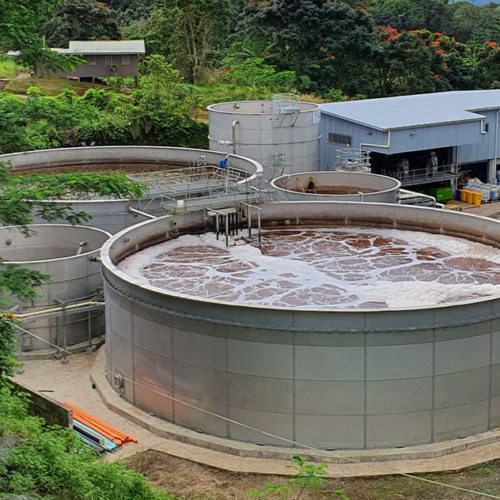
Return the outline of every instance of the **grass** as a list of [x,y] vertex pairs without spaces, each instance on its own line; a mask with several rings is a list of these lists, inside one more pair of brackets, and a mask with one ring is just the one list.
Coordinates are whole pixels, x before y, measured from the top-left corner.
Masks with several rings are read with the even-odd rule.
[[89,88],[97,86],[97,87],[108,90],[108,88],[90,83],[78,82],[60,78],[28,78],[26,79],[13,80],[8,83],[4,89],[4,92],[8,92],[14,94],[18,94],[25,95],[28,88],[31,87],[38,87],[40,90],[42,95],[50,96],[54,96],[59,94],[67,88],[74,90],[79,95],[83,95]]
[[17,66],[12,58],[2,58],[0,61],[0,78],[14,78],[18,72],[25,69]]

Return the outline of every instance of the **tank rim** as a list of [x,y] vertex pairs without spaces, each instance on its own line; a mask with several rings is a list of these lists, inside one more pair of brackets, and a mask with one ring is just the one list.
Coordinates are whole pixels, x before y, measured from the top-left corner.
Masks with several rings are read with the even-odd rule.
[[[227,302],[199,297],[195,297],[171,291],[167,291],[141,282],[118,268],[110,257],[110,251],[114,243],[127,233],[140,227],[173,217],[176,215],[169,215],[143,222],[125,229],[111,236],[101,247],[101,259],[103,270],[111,273],[131,286],[150,291],[165,297],[177,298],[198,303],[212,304],[223,307],[252,309],[256,311],[263,310],[271,311],[277,310],[301,313],[339,313],[346,314],[387,313],[407,313],[411,311],[417,311],[455,308],[467,305],[500,301],[500,297],[479,298],[429,306],[422,306],[350,309],[346,308],[328,308],[269,306],[259,306],[236,302]],[[362,203],[355,201],[330,201],[326,202],[314,201],[287,202],[289,203],[306,204],[318,204],[325,203],[351,205],[359,205]],[[500,233],[500,221],[477,215],[458,213],[456,215],[486,220],[493,223],[498,224]],[[412,210],[434,211],[439,209],[434,208],[415,206],[410,206]],[[393,207],[393,204],[375,202],[369,204],[375,206],[386,206]]]
[[[101,247],[75,255],[50,259],[31,260],[19,261],[4,261],[3,264],[14,265],[27,265],[37,263],[53,262],[73,259],[99,252],[102,247],[110,238],[112,234],[101,229],[88,226],[64,224],[30,224],[29,228],[42,227],[67,227],[83,229],[96,232],[97,233],[101,233],[108,236],[108,237]],[[19,230],[19,226],[6,226],[0,227],[0,231],[5,230]]]

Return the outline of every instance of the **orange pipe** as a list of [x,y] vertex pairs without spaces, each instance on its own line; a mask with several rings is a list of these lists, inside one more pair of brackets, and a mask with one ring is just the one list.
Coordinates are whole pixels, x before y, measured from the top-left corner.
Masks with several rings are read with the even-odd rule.
[[73,417],[80,422],[86,425],[119,445],[121,445],[126,442],[137,442],[137,440],[125,434],[77,407],[67,402],[62,402],[60,403],[73,410]]

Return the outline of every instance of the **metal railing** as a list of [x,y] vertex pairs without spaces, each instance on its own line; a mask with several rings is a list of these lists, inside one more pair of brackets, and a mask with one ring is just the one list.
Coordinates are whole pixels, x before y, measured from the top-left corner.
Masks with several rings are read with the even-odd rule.
[[380,174],[392,177],[397,179],[401,182],[402,186],[406,186],[413,185],[430,183],[444,180],[458,178],[459,166],[455,164],[445,165],[433,167],[429,167],[418,169],[411,169],[407,171],[398,171],[390,169],[384,169],[380,171]]

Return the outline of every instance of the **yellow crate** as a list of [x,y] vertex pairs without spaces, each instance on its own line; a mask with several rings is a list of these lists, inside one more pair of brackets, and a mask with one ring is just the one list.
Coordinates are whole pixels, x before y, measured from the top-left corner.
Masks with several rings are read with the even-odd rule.
[[451,205],[451,204],[449,205],[445,205],[445,209],[456,211],[462,211],[462,208],[460,206],[456,205]]
[[469,193],[469,191],[465,189],[463,189],[460,191],[461,201],[463,202],[467,202],[467,193]]

